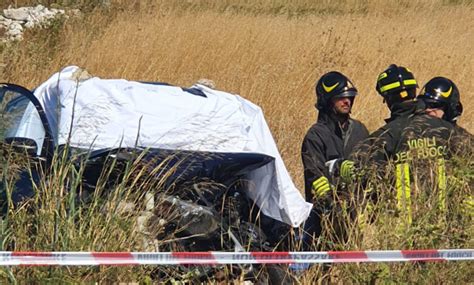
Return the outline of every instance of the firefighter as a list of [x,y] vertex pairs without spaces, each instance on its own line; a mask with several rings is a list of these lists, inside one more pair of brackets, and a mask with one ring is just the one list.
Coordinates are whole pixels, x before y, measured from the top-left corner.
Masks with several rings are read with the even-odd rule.
[[335,184],[326,170],[326,164],[330,165],[339,159],[343,159],[347,157],[357,143],[368,136],[368,130],[361,122],[354,119],[350,116],[357,90],[349,78],[337,71],[332,71],[323,75],[318,81],[315,88],[317,100],[316,107],[319,112],[317,121],[308,131],[303,141],[301,153],[304,167],[305,195],[307,201],[316,204],[305,225],[306,234],[304,240],[311,244],[312,240],[309,236],[319,236],[321,232],[321,208],[323,199],[327,199]]
[[417,98],[425,103],[426,108],[425,111],[428,115],[434,116],[455,124],[462,113],[463,109],[462,103],[460,101],[460,96],[459,91],[454,82],[447,78],[443,77],[434,77],[425,84]]
[[357,175],[366,175],[365,169],[372,166],[376,171],[371,173],[383,172],[389,163],[394,168],[391,176],[395,181],[397,204],[398,209],[405,225],[409,225],[412,221],[411,204],[412,191],[410,181],[411,177],[410,168],[411,163],[428,162],[436,164],[436,173],[438,177],[438,190],[440,197],[439,203],[441,208],[445,207],[444,196],[446,187],[445,160],[451,152],[449,141],[454,133],[454,126],[451,122],[426,114],[425,110],[426,106],[423,100],[415,100],[418,84],[412,72],[405,67],[392,64],[378,76],[376,87],[377,92],[382,96],[391,113],[390,118],[386,119],[386,124],[372,134],[352,152],[350,159],[342,162],[339,168],[341,177],[350,182]]
[[[419,100],[423,101],[426,107],[425,111],[428,115],[441,118],[455,125],[455,134],[451,141],[455,142],[458,148],[455,152],[462,151],[461,155],[465,157],[472,158],[472,147],[473,135],[463,128],[456,124],[463,111],[463,106],[460,100],[460,95],[459,90],[453,81],[444,77],[434,77],[425,84],[417,98]],[[474,216],[474,195],[471,194],[467,196],[463,203],[464,208],[468,211],[471,216]]]
[[464,136],[470,138],[472,141],[472,135],[466,130],[458,125],[457,122],[463,111],[463,106],[460,100],[460,95],[459,90],[453,81],[445,77],[434,77],[425,84],[417,98],[419,100],[424,102],[426,114],[443,119],[455,125],[456,132],[458,136]]

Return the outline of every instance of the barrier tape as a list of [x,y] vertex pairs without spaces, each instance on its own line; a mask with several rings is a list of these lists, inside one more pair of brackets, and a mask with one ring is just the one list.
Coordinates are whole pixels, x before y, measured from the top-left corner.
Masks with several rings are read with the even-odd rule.
[[0,252],[0,266],[49,266],[53,265],[66,266],[126,265],[206,265],[229,264],[300,264],[333,263],[376,262],[392,262],[423,261],[427,262],[438,261],[465,261],[474,260],[474,249],[447,249],[445,250],[401,250],[373,251],[339,251],[317,252]]

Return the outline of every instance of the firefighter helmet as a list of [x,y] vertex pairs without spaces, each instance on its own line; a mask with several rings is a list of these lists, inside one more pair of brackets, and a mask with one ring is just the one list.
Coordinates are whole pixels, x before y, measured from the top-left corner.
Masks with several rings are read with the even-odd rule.
[[317,104],[316,107],[319,111],[328,111],[330,107],[329,104],[333,98],[343,98],[348,97],[352,99],[352,101],[357,94],[357,90],[354,86],[352,82],[346,76],[339,72],[335,71],[331,71],[323,75],[318,81],[316,85]]
[[422,90],[417,98],[423,101],[428,109],[429,108],[442,109],[444,112],[443,119],[451,122],[455,122],[462,113],[463,109],[462,105],[460,101],[460,94],[458,89],[454,82],[447,78],[443,77],[434,77],[426,83]]
[[392,63],[388,68],[379,75],[377,80],[376,87],[377,92],[383,97],[389,105],[411,99],[414,99],[416,95],[416,89],[418,86],[413,74],[410,70],[402,66],[398,66]]

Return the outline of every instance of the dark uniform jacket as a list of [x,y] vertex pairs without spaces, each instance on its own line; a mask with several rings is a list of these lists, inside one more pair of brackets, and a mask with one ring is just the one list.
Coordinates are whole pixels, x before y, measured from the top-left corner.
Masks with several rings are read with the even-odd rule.
[[326,169],[325,162],[335,159],[342,159],[347,158],[356,144],[366,138],[369,134],[367,128],[360,122],[353,119],[349,119],[349,124],[347,130],[343,131],[336,120],[326,113],[320,112],[318,116],[318,121],[308,131],[303,141],[302,148],[302,159],[304,167],[305,193],[307,202],[313,202],[312,187],[312,183],[319,178],[323,176],[329,177]]
[[392,160],[396,163],[404,162],[408,160],[419,159],[434,157],[444,157],[450,153],[454,148],[454,144],[449,146],[449,142],[455,133],[454,125],[444,120],[430,116],[424,113],[424,107],[422,102],[410,101],[399,104],[393,106],[390,118],[386,120],[387,124],[373,133],[365,140],[353,150],[349,158],[355,160],[360,168],[372,164],[382,164],[388,160]]
[[[422,102],[411,101],[393,106],[391,118],[387,119],[387,124],[370,135],[366,140],[356,147],[350,157],[355,163],[355,170],[365,178],[369,174],[381,176],[385,175],[394,180],[398,208],[407,225],[412,223],[412,196],[419,194],[413,192],[411,182],[415,170],[418,181],[430,181],[435,174],[436,187],[429,191],[435,191],[438,196],[439,209],[445,211],[446,207],[447,179],[447,163],[453,155],[459,155],[461,150],[471,152],[470,142],[466,143],[466,136],[464,132],[453,124],[442,119],[425,114]],[[421,172],[420,169],[427,169]]]
[[473,151],[472,144],[474,141],[474,135],[469,132],[463,128],[457,125],[454,125],[454,136],[451,140],[451,141],[455,142],[455,149],[452,151],[456,154],[462,155],[466,157],[472,158],[474,154]]

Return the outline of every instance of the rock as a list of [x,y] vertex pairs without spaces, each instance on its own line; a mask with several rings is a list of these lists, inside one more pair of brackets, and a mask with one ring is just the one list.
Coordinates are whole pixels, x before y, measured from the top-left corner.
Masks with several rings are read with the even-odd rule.
[[23,26],[17,22],[12,22],[8,27],[8,28],[7,34],[15,35],[17,34],[21,34],[23,31]]
[[24,26],[26,28],[31,28],[35,27],[35,22],[31,21],[29,21],[25,23]]
[[209,79],[203,78],[199,79],[196,83],[197,84],[199,84],[207,87],[213,89],[215,89],[216,85],[214,81]]
[[3,15],[0,15],[0,32],[0,41],[11,40],[21,40],[24,28],[31,28],[39,26],[41,27],[45,27],[49,24],[51,20],[61,15],[65,15],[65,11],[60,9],[49,9],[41,5],[38,5],[34,7],[9,8],[3,10]]
[[12,9],[5,9],[3,10],[3,14],[6,18],[18,21],[27,21],[29,16],[29,7],[20,7],[22,8]]
[[6,27],[10,25],[13,21],[11,19],[5,18],[2,16],[0,16],[1,17],[0,20],[0,25],[2,25]]
[[92,76],[87,70],[80,68],[79,69],[75,71],[71,77],[72,80],[80,82],[87,80],[91,78],[92,78]]

